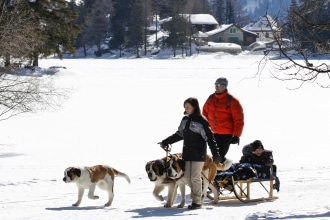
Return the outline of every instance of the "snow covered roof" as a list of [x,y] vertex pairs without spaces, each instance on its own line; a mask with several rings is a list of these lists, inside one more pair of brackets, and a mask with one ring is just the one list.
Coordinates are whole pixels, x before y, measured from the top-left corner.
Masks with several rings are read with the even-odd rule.
[[[218,23],[214,17],[212,15],[208,14],[191,14],[190,16],[190,20],[192,24],[203,24],[214,25],[218,25]],[[185,15],[188,16],[190,15]]]
[[247,30],[240,28],[233,24],[222,24],[222,25],[215,29],[207,32],[205,33],[209,36],[211,36],[217,34],[224,31],[233,26],[234,26],[240,29],[244,32],[247,32],[253,35],[257,35],[257,34],[248,30]]
[[197,38],[206,38],[209,36],[207,34],[200,31],[197,32],[192,35],[192,37]]
[[208,42],[208,44],[200,47],[198,48],[211,48],[209,47],[216,48],[231,49],[241,49],[241,46],[237,44],[233,43],[222,43],[212,42]]
[[[190,18],[190,20],[191,24],[197,24],[214,25],[218,25],[218,23],[214,17],[212,15],[208,14],[183,14],[182,16],[188,20],[188,22]],[[158,22],[162,24],[168,22],[172,20],[172,17],[168,17],[168,18],[161,20]]]
[[234,25],[232,24],[222,24],[220,27],[210,31],[206,32],[207,35],[211,36],[215,34],[219,33],[227,29],[232,26]]
[[266,15],[262,17],[259,17],[258,21],[254,21],[249,23],[249,24],[244,27],[243,28],[243,29],[251,31],[261,31],[259,30],[266,31],[277,30],[278,28],[277,23],[271,16],[267,15]]

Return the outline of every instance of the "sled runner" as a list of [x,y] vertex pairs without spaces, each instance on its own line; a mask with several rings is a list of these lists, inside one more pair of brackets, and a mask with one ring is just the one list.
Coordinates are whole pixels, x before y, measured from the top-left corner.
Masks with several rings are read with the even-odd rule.
[[278,199],[278,197],[273,195],[274,189],[279,190],[279,182],[277,177],[273,175],[272,169],[268,167],[252,164],[243,163],[245,164],[235,164],[231,167],[229,171],[222,171],[218,172],[214,180],[213,185],[209,188],[213,187],[217,189],[218,195],[214,195],[211,190],[208,192],[207,197],[212,200],[217,196],[219,200],[224,200],[237,199],[242,202],[246,203],[250,202],[254,202],[272,200]]

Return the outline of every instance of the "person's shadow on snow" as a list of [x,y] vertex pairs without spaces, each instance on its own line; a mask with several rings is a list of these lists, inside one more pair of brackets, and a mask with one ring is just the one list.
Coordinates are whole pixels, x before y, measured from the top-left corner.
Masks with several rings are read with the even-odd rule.
[[181,216],[183,212],[186,217],[187,214],[184,212],[192,212],[189,215],[198,215],[198,213],[194,213],[189,210],[186,208],[178,208],[174,206],[174,207],[169,208],[159,207],[149,207],[137,209],[134,209],[126,211],[126,212],[130,212],[137,213],[137,215],[132,217],[133,218],[145,218],[159,216],[159,217],[174,216]]
[[[132,217],[133,218],[145,218],[159,216],[159,217],[174,216],[180,216],[185,215],[183,216],[192,215],[198,215],[198,213],[194,212],[193,212],[187,208],[187,205],[191,202],[190,197],[190,195],[186,195],[186,204],[184,208],[177,208],[177,205],[174,205],[179,204],[181,200],[180,195],[178,195],[176,202],[173,206],[169,208],[166,208],[160,205],[161,206],[153,207],[148,207],[133,209],[126,211],[127,212],[137,213],[137,215]],[[204,206],[203,209],[213,209],[213,207],[211,206]],[[165,202],[167,198],[165,196]]]

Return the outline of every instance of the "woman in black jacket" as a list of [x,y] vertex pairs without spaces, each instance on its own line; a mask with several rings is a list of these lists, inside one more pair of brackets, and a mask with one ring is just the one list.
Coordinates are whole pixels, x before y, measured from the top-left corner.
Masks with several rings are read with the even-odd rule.
[[219,154],[219,149],[217,145],[212,132],[206,119],[202,116],[198,101],[196,98],[189,98],[184,101],[185,115],[182,119],[177,132],[160,142],[162,148],[166,149],[168,145],[183,140],[182,158],[185,162],[185,172],[184,177],[186,182],[191,189],[191,194],[192,204],[187,207],[190,209],[197,209],[201,208],[202,194],[202,181],[201,174],[207,153],[207,144],[208,144],[213,156],[213,161],[218,164],[221,160],[221,156]]

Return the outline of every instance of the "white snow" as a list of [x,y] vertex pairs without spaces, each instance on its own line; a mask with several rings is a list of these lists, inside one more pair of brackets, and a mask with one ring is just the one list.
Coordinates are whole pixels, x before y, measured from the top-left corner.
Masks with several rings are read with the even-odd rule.
[[[190,16],[190,20],[192,24],[205,24],[214,25],[218,25],[218,23],[214,17],[212,15],[208,14],[191,14]],[[189,15],[188,16],[189,18]]]
[[[19,116],[0,122],[0,215],[2,220],[24,219],[29,220],[42,220],[75,219],[79,220],[102,219],[197,219],[330,219],[330,193],[328,189],[330,178],[330,163],[328,154],[329,140],[330,108],[328,101],[330,90],[319,87],[317,83],[323,82],[306,83],[296,90],[300,82],[292,81],[288,82],[276,80],[271,76],[270,71],[277,74],[270,61],[264,66],[258,64],[263,56],[243,54],[235,56],[222,53],[215,53],[210,55],[202,54],[184,58],[154,59],[145,58],[137,59],[49,59],[40,61],[40,67],[44,69],[54,66],[66,67],[61,69],[54,75],[42,76],[52,78],[59,87],[73,88],[71,96],[60,109],[38,113]],[[221,201],[217,204],[213,204],[207,198],[202,209],[190,211],[186,208],[163,208],[164,202],[157,201],[152,195],[154,184],[148,180],[144,169],[146,162],[166,156],[156,143],[175,132],[183,115],[183,101],[190,96],[198,97],[201,105],[214,90],[214,81],[221,76],[227,77],[229,81],[229,91],[240,100],[245,112],[245,124],[240,146],[232,145],[228,154],[228,158],[239,161],[242,147],[256,139],[262,140],[266,149],[274,150],[274,158],[278,168],[278,175],[281,181],[281,191],[274,194],[280,198],[271,202],[242,203],[238,201]],[[115,196],[111,207],[102,207],[106,200],[106,192],[97,189],[96,194],[100,196],[99,200],[88,200],[86,191],[80,207],[71,207],[77,198],[77,189],[75,184],[66,183],[62,181],[64,169],[70,166],[89,166],[97,164],[107,164],[129,175],[131,179],[131,184],[120,178],[115,179]],[[181,151],[182,142],[173,145],[172,153]],[[189,195],[186,195],[187,205],[191,202]],[[262,67],[264,73],[256,75]],[[273,63],[286,62],[274,59]]]

